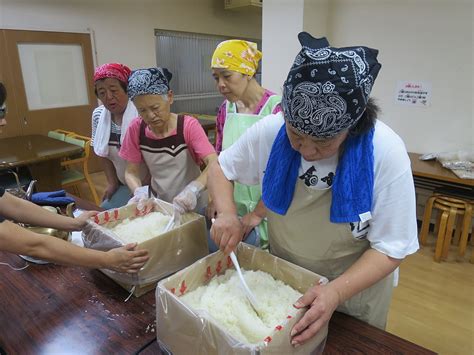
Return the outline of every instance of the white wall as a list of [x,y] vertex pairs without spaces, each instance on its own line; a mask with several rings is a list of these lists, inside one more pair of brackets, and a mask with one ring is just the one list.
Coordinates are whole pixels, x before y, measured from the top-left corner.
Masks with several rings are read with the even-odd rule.
[[[382,120],[389,124],[405,141],[408,150],[418,152],[434,152],[469,148],[474,149],[473,83],[474,76],[473,57],[473,0],[332,0],[331,17],[329,31],[330,41],[336,46],[363,44],[380,50],[379,59],[382,67],[373,90],[373,96],[378,99],[383,112]],[[394,100],[397,80],[427,81],[432,83],[432,104],[429,108],[397,105]]]
[[0,28],[47,30],[70,32],[85,32],[89,29],[94,31],[97,54],[97,64],[115,61],[124,63],[132,68],[156,66],[155,52],[154,29],[162,29],[225,35],[240,37],[261,38],[261,12],[248,10],[232,11],[224,9],[224,0],[0,0]]
[[[301,15],[301,0],[296,1],[296,11],[292,13],[294,6],[291,0],[264,1],[262,34],[265,62],[263,75],[264,85],[273,90],[280,87],[288,71],[283,64],[293,59],[300,48],[297,44],[296,35],[302,28],[317,37],[325,35],[333,46],[366,45],[380,50],[379,59],[382,66],[371,96],[377,98],[383,112],[381,119],[390,125],[404,140],[409,151],[424,153],[474,148],[474,123],[473,100],[474,96],[473,37],[473,0],[328,0],[304,0],[304,13]],[[398,80],[432,82],[432,105],[426,108],[401,106],[395,103],[395,91]],[[267,66],[268,57],[280,65]],[[291,38],[284,37],[287,44],[279,36],[291,33]],[[295,23],[295,16],[300,16],[300,23]],[[286,14],[290,14],[290,20],[286,21]],[[275,28],[267,27],[270,22]],[[274,15],[275,7],[279,12]],[[272,57],[278,55],[277,60]]]
[[300,48],[297,38],[297,34],[303,30],[303,26],[304,0],[268,0],[263,2],[262,37],[262,50],[263,54],[262,65],[262,85],[266,88],[278,94],[282,94],[282,86],[284,81],[296,55]]

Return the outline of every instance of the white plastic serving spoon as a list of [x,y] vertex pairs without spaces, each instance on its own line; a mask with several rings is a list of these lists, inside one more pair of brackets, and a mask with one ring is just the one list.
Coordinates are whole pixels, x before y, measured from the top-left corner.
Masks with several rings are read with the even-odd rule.
[[[252,307],[257,314],[258,315],[259,304],[255,296],[248,286],[244,278],[236,255],[233,251],[230,253],[230,257],[235,267],[242,286],[245,293]],[[216,218],[212,218],[211,221],[213,224]]]

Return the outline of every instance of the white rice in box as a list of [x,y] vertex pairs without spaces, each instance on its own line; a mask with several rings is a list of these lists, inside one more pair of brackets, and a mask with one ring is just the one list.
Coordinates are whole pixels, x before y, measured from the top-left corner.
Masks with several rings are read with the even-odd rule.
[[273,331],[275,327],[283,322],[296,301],[302,294],[280,281],[275,279],[268,273],[261,271],[250,271],[242,270],[245,279],[249,287],[257,298],[259,306],[258,310],[259,316],[252,308],[243,291],[236,270],[228,269],[224,275],[214,277],[207,286],[202,286],[180,297],[183,302],[195,310],[204,310],[222,327],[239,340],[245,343],[252,344],[261,343]]
[[117,225],[110,229],[119,237],[119,239],[124,243],[131,243],[135,242],[140,243],[155,237],[163,232],[171,217],[160,212],[152,212],[144,216],[135,218],[127,218]]

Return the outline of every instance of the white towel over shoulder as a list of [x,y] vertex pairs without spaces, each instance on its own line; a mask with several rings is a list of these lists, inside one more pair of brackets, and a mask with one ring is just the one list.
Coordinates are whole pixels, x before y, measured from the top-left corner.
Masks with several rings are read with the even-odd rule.
[[[98,124],[95,136],[94,143],[94,152],[99,156],[103,157],[107,157],[109,152],[108,144],[110,136],[111,128],[111,114],[109,110],[105,109],[101,113]],[[126,131],[131,121],[135,118],[139,116],[137,111],[132,101],[129,100],[128,104],[125,111],[123,115],[121,129],[121,138],[120,140],[122,144]]]

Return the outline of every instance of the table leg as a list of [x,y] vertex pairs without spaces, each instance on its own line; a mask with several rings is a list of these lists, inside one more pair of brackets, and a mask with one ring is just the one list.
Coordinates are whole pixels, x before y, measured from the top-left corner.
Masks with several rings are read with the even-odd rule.
[[54,160],[49,160],[28,166],[32,175],[33,179],[37,180],[36,186],[38,191],[55,191],[61,189],[61,170],[60,159],[52,159]]

